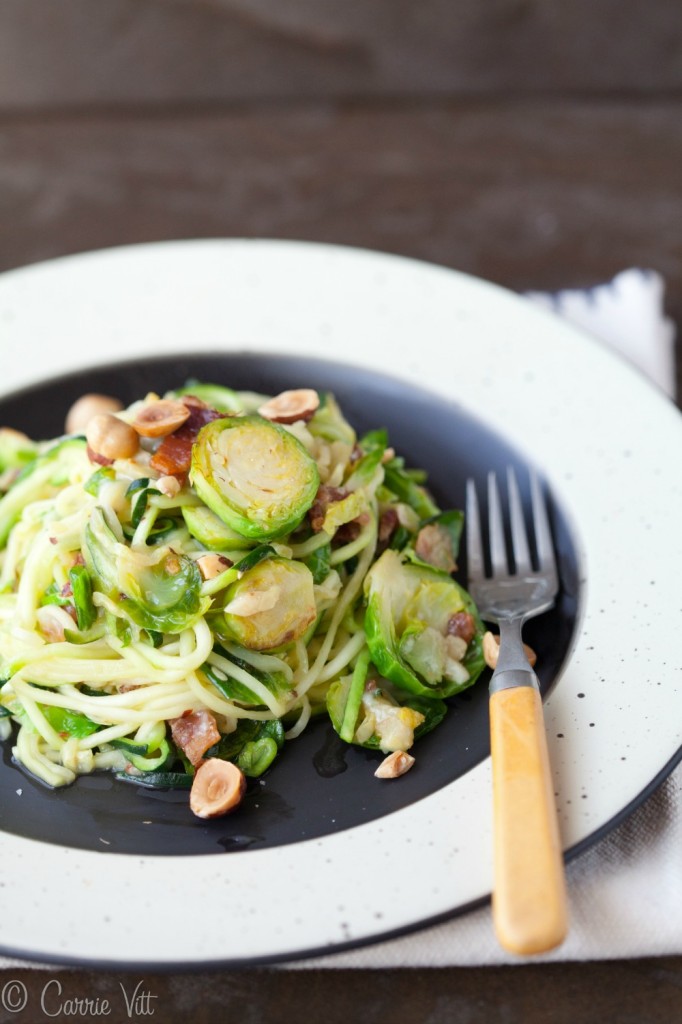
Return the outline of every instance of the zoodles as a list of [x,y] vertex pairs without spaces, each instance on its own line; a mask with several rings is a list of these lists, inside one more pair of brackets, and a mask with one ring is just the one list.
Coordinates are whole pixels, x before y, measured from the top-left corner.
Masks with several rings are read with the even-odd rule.
[[[216,796],[220,773],[203,767],[225,761],[249,777],[259,777],[317,715],[327,715],[342,741],[401,758],[401,772],[415,740],[441,723],[449,697],[474,683],[483,668],[483,627],[469,596],[454,580],[462,513],[438,509],[419,470],[408,469],[382,429],[358,437],[332,394],[304,389],[272,397],[192,382],[163,396],[150,394],[125,409],[90,395],[87,420],[56,440],[36,443],[8,428],[0,433],[0,739],[11,742],[14,761],[51,788],[71,784],[78,775],[104,769],[145,787],[190,787],[196,776],[192,808],[208,817],[221,812]],[[200,774],[212,801],[201,811]],[[243,788],[233,780],[230,808],[240,799]]]

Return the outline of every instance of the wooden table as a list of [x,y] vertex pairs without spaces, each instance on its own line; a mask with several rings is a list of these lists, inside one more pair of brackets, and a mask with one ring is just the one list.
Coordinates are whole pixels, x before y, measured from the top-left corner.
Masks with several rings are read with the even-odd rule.
[[[653,267],[666,277],[668,313],[682,323],[682,17],[672,0],[576,0],[564,5],[545,0],[346,0],[335,5],[314,0],[72,0],[5,0],[0,7],[0,270],[84,249],[160,239],[229,236],[313,239],[374,248],[439,262],[518,290],[580,286],[604,280],[627,266]],[[605,1022],[666,1024],[682,1017],[682,957],[623,962],[423,971],[251,971],[144,977],[157,1020],[285,1022],[304,1020],[384,1022]],[[109,999],[125,1019],[120,982],[131,992],[142,976],[68,972],[58,974],[65,998]],[[36,1005],[47,977],[26,971],[4,971],[0,984],[23,978]],[[74,1020],[74,1016],[13,1015],[0,1008],[0,1021]]]

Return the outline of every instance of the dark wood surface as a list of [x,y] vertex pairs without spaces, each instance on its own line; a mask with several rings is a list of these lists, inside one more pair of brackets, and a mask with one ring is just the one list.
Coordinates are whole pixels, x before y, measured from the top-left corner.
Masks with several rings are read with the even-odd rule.
[[[371,247],[438,262],[518,289],[589,285],[631,265],[655,268],[666,277],[668,313],[682,326],[682,16],[672,0],[575,0],[567,5],[548,0],[349,0],[335,4],[306,0],[4,0],[0,4],[0,270],[83,249],[170,238],[233,236],[312,239]],[[168,976],[0,971],[0,988],[17,978],[27,984],[31,1001],[25,1014],[0,1010],[0,1023],[76,1019],[63,1014],[49,1019],[39,1008],[45,981],[59,977],[65,998],[111,998],[110,1021],[127,1019],[120,982],[130,991],[143,979],[155,1013],[142,1019],[207,1022],[364,1021],[368,1024],[477,1022],[667,1024],[682,1019],[682,956],[622,962],[394,972],[256,970]]]

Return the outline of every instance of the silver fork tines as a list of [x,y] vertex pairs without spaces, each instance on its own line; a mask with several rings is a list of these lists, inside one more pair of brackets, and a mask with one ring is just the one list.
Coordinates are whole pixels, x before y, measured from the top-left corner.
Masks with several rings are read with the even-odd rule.
[[473,480],[467,481],[467,553],[469,572],[469,589],[483,619],[495,622],[512,619],[524,621],[549,609],[552,605],[558,589],[558,578],[553,544],[546,507],[540,483],[535,473],[530,474],[533,529],[538,568],[533,568],[519,488],[513,468],[507,467],[507,491],[511,544],[514,572],[510,568],[505,535],[502,502],[495,472],[488,473],[488,529],[491,576],[486,576],[484,552],[478,498]]

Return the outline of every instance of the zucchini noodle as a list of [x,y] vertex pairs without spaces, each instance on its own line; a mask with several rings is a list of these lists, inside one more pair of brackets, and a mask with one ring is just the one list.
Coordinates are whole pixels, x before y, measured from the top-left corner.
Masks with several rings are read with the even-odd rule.
[[[446,570],[416,553],[421,529],[438,531],[439,552],[454,513],[441,513],[417,477],[390,448],[385,430],[357,437],[332,395],[303,390],[269,398],[198,383],[160,397],[152,394],[118,413],[84,421],[84,432],[22,446],[22,463],[13,463],[0,435],[0,477],[7,489],[0,499],[0,741],[11,742],[15,763],[50,787],[64,786],[92,771],[113,771],[121,781],[170,787],[181,775],[193,776],[207,760],[230,761],[248,776],[256,777],[324,711],[343,740],[386,752],[408,749],[417,733],[433,727],[445,714],[440,696],[450,686],[446,660],[455,656],[448,640],[452,611],[475,615]],[[424,611],[423,586],[399,575],[407,565],[435,578],[437,622]],[[383,593],[394,618],[384,621],[372,598],[387,567],[395,573]],[[472,644],[455,672],[458,679],[475,677]],[[440,656],[440,677],[431,664]],[[407,639],[397,644],[398,626]]]

